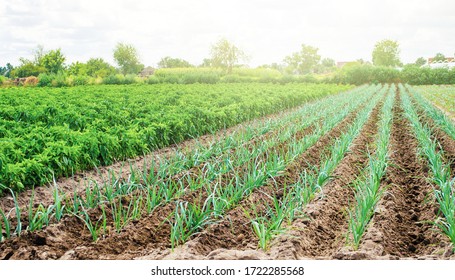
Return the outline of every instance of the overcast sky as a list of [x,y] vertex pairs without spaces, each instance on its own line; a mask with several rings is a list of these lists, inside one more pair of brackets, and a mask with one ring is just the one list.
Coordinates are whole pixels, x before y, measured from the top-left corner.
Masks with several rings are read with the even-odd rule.
[[32,51],[40,43],[46,50],[61,48],[67,59],[68,64],[75,61],[85,61],[92,57],[102,57],[113,64],[112,54],[114,46],[119,41],[132,44],[137,48],[144,64],[153,66],[164,56],[180,57],[198,65],[209,55],[210,46],[221,38],[226,38],[245,51],[250,57],[250,65],[254,66],[282,61],[285,56],[300,49],[302,43],[318,47],[320,55],[340,61],[348,61],[360,59],[371,61],[371,52],[376,42],[383,39],[393,39],[399,41],[402,62],[414,62],[420,55],[426,58],[440,52],[447,56],[453,56],[455,51],[455,0],[410,1],[366,0],[218,0],[24,0],[2,0],[0,6],[0,66],[10,62],[17,65],[19,57],[33,58]]

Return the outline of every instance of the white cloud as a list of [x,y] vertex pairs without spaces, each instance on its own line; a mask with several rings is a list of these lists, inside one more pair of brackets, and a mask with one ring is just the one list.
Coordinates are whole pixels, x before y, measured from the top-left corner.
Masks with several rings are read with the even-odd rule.
[[3,0],[7,3],[0,6],[0,66],[9,62],[17,63],[20,56],[30,56],[33,48],[40,43],[49,49],[61,47],[70,62],[78,60],[84,61],[92,57],[102,57],[112,62],[112,50],[118,41],[131,43],[137,47],[145,64],[152,65],[158,62],[160,58],[167,55],[180,57],[197,64],[209,55],[210,45],[220,38],[226,36],[250,55],[252,65],[279,62],[287,55],[298,50],[302,43],[319,47],[321,55],[340,61],[354,60],[360,58],[371,60],[371,51],[376,42],[385,38],[398,40],[401,47],[401,57],[404,62],[410,62],[421,56],[427,57],[439,52],[452,56],[455,50],[455,40],[453,34],[455,2],[447,0],[413,1],[347,0],[343,1],[327,0],[323,1],[293,0],[249,0],[205,0],[195,1],[173,0],[161,1],[85,0],[80,1],[36,0]]

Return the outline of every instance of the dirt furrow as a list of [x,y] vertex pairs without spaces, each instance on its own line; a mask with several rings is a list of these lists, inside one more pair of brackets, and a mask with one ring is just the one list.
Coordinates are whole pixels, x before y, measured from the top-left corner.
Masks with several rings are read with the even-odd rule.
[[[119,234],[113,233],[100,240],[95,244],[91,242],[91,238],[84,224],[78,217],[65,217],[60,223],[52,225],[40,232],[27,232],[19,238],[8,240],[0,245],[0,258],[25,259],[51,259],[60,258],[63,254],[67,253],[63,258],[95,259],[99,258],[104,259],[118,258],[123,259],[131,259],[132,255],[125,252],[135,252],[149,245],[154,248],[167,249],[170,245],[170,225],[167,220],[175,208],[175,201],[157,208],[151,215],[143,215],[139,221],[135,221],[123,229]],[[182,196],[179,201],[198,202],[205,201],[206,192],[202,189],[190,191]],[[295,135],[296,139],[301,139],[306,135],[310,134],[315,127],[311,126],[299,131]],[[227,182],[236,172],[230,172],[221,176],[220,183]],[[101,208],[91,210],[91,216],[95,219],[101,216]],[[273,149],[281,150],[287,143],[282,143]],[[108,224],[113,224],[111,216],[107,214]],[[237,173],[245,167],[238,166]],[[262,157],[267,157],[267,153],[263,153]],[[77,250],[70,250],[77,247]]]
[[[341,134],[345,132],[355,117],[356,113],[351,113],[333,129],[318,140],[318,141],[287,167],[283,175],[268,181],[268,184],[254,191],[249,197],[244,199],[240,205],[229,212],[222,221],[213,225],[179,248],[174,252],[167,256],[163,256],[163,252],[154,251],[143,257],[145,259],[167,258],[172,259],[202,259],[206,258],[215,259],[236,259],[239,255],[239,250],[244,251],[253,250],[257,248],[258,239],[254,233],[251,224],[251,220],[252,210],[260,213],[265,210],[265,205],[269,205],[274,197],[280,199],[283,195],[284,186],[289,185],[297,181],[300,173],[303,169],[316,168],[319,166],[321,158],[329,153],[329,148]],[[261,251],[251,251],[247,258],[260,258]],[[255,205],[255,209],[251,209],[251,205]]]
[[399,94],[397,93],[393,110],[394,116],[390,141],[389,152],[390,162],[381,186],[386,192],[379,203],[365,235],[362,240],[358,251],[352,252],[347,248],[335,257],[345,259],[384,259],[417,258],[430,259],[440,258],[445,251],[444,246],[447,240],[443,237],[431,223],[437,218],[438,208],[434,201],[433,194],[433,187],[429,181],[429,174],[424,161],[418,157],[418,143],[413,134],[409,122],[404,115]]
[[424,109],[420,107],[418,103],[412,95],[410,95],[411,101],[415,107],[418,114],[421,122],[428,125],[431,129],[432,133],[432,139],[436,141],[440,145],[436,148],[443,153],[444,158],[445,162],[450,164],[451,169],[452,173],[452,176],[455,176],[455,140],[451,137],[430,117],[428,115]]
[[378,129],[377,124],[379,119],[379,115],[383,102],[380,102],[374,109],[371,114],[369,119],[362,129],[358,137],[354,140],[349,152],[343,159],[334,171],[333,178],[323,189],[321,199],[309,204],[304,210],[307,218],[300,218],[295,220],[289,228],[288,232],[280,236],[274,241],[268,254],[268,258],[275,259],[302,259],[306,258],[319,259],[329,259],[344,246],[346,238],[346,234],[348,226],[348,210],[352,201],[354,201],[355,190],[351,185],[366,165],[368,160],[367,156],[367,152],[373,144]]
[[[96,244],[91,244],[86,247],[81,247],[77,248],[73,251],[68,252],[64,258],[89,259],[131,259],[135,257],[143,255],[143,251],[157,250],[161,252],[167,250],[171,247],[170,236],[171,228],[171,224],[168,220],[168,217],[172,221],[171,215],[175,209],[176,205],[175,203],[169,203],[159,208],[148,217],[128,226],[119,234],[112,235],[100,241]],[[191,192],[183,196],[179,201],[202,205],[207,197],[207,191],[202,189]],[[224,186],[239,173],[246,171],[246,164],[236,169],[237,171],[224,174],[218,180],[220,187]],[[296,133],[295,138],[299,140],[312,133],[314,127],[312,126]],[[277,147],[273,147],[269,152],[282,154],[286,153],[287,142],[285,143],[280,143]],[[261,157],[261,161],[266,161],[268,154],[266,151]],[[119,248],[123,248],[120,253]]]

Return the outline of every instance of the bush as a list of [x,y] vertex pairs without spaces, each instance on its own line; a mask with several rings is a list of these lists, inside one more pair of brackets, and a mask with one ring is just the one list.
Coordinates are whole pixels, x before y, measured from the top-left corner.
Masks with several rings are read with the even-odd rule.
[[275,82],[280,79],[281,79],[283,75],[279,71],[275,69],[265,68],[234,68],[231,74],[239,76],[241,81],[245,82],[248,81],[271,82]]
[[0,75],[0,85],[3,85],[7,79],[6,78],[6,77]]
[[164,83],[179,84],[186,84],[201,83],[214,84],[219,82],[221,74],[221,70],[210,68],[163,68],[155,71],[154,76],[160,81]]
[[121,74],[112,74],[103,79],[103,84],[121,84],[124,78],[125,77]]
[[230,83],[237,83],[241,82],[241,79],[239,75],[235,74],[231,74],[224,76],[222,79],[223,82]]
[[38,86],[43,87],[47,86],[51,86],[52,85],[53,75],[51,74],[43,73],[38,76]]
[[127,74],[124,78],[122,85],[123,84],[131,84],[136,83],[136,80],[137,76],[133,74]]
[[24,86],[37,86],[38,82],[39,82],[38,78],[34,76],[29,76],[31,77],[27,77],[24,83]]
[[16,68],[11,71],[11,77],[16,78],[23,78],[31,76],[38,76],[41,74],[46,72],[46,68],[34,64],[30,62],[28,62]]
[[82,75],[78,76],[74,76],[73,79],[73,84],[76,86],[84,85],[88,85],[90,80],[90,77],[86,75]]
[[72,85],[67,83],[67,78],[65,74],[61,72],[57,73],[59,74],[53,74],[53,79],[51,83],[52,86],[55,87],[71,86]]
[[160,83],[160,78],[159,80],[156,76],[152,75],[148,77],[146,81],[147,84],[156,84]]

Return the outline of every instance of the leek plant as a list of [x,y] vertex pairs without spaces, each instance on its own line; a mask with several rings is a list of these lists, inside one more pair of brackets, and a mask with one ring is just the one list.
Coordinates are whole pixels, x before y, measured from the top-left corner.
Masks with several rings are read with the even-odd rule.
[[417,102],[419,108],[425,112],[438,126],[455,140],[455,124],[451,121],[447,115],[436,108],[426,100],[424,98],[421,94],[416,91],[410,86],[406,85],[405,87],[407,91],[412,93],[412,95]]
[[16,196],[13,190],[11,188],[10,191],[12,195],[14,201],[15,209],[15,214],[17,223],[15,233],[18,235],[16,236],[20,236],[22,229],[21,214],[21,210],[18,203]]
[[[283,158],[275,158],[271,161],[264,162],[261,168],[267,171],[252,175],[246,185],[251,187],[244,190],[248,193],[254,187],[260,186],[269,177],[278,176],[281,169],[297,155],[301,153],[334,125],[351,111],[367,97],[358,98],[355,102],[349,103],[345,96],[354,97],[358,92],[354,91],[307,105],[298,110],[289,117],[258,127],[252,130],[247,129],[244,134],[239,134],[235,140],[226,136],[222,146],[218,145],[202,151],[203,157],[196,153],[189,156],[179,151],[169,159],[162,159],[155,172],[153,167],[147,172],[145,161],[143,171],[134,170],[130,163],[130,176],[125,180],[109,171],[108,178],[101,186],[96,182],[89,182],[89,186],[85,188],[85,199],[74,192],[72,197],[61,193],[55,188],[54,193],[54,205],[50,208],[39,207],[35,213],[29,213],[29,218],[35,219],[35,224],[39,229],[40,223],[49,224],[50,209],[58,222],[65,214],[82,216],[91,233],[94,225],[87,221],[87,211],[105,203],[112,205],[118,197],[129,195],[134,192],[146,193],[145,203],[134,198],[135,204],[131,206],[136,210],[134,216],[140,215],[139,209],[144,203],[149,214],[155,207],[163,202],[168,202],[179,197],[185,190],[185,186],[189,186],[193,190],[209,185],[221,174],[228,173],[236,167],[245,164],[264,153],[282,141],[288,141],[296,132],[305,128],[317,121],[329,117],[331,113],[344,105],[349,105],[337,119],[333,118],[329,122],[323,121],[322,128],[317,128],[315,133],[303,139],[303,145],[296,145],[296,139],[289,140],[291,146],[286,148],[290,152]],[[206,159],[210,155],[221,155],[213,158],[213,164],[209,161],[203,175],[196,179],[190,176],[183,176],[181,180],[174,182],[171,176]],[[251,151],[244,146],[235,149],[233,154],[225,153],[238,143],[245,143],[249,139],[253,139],[258,133],[264,133],[276,129],[277,133],[268,141],[261,141],[255,148],[251,147]],[[233,207],[240,197],[240,191],[233,191],[230,195],[221,194],[230,197],[226,204],[220,208],[217,215],[221,215],[221,210]],[[212,197],[214,201],[223,201],[219,197]],[[19,222],[16,231],[20,231],[21,223]],[[124,213],[118,212],[120,217],[125,217]],[[125,226],[126,222],[121,222],[119,227]],[[242,181],[236,180],[236,184]],[[156,188],[150,191],[150,187]]]
[[439,188],[434,188],[434,194],[443,217],[438,218],[435,223],[438,227],[450,240],[455,248],[455,195],[454,191],[455,179],[451,177],[450,163],[444,162],[443,151],[438,149],[438,145],[436,141],[431,138],[432,132],[428,125],[420,123],[419,116],[414,108],[404,87],[401,87],[402,93],[402,105],[404,109],[406,118],[410,121],[412,129],[419,143],[419,153],[427,160],[432,176],[432,181]]
[[[352,142],[360,132],[361,129],[368,119],[374,107],[385,92],[382,90],[379,94],[375,95],[365,107],[365,108],[358,113],[353,124],[351,124],[347,131],[340,136],[330,148],[330,156],[321,159],[321,164],[319,168],[313,168],[309,170],[302,170],[296,183],[284,187],[285,193],[281,201],[273,199],[273,207],[267,206],[268,207],[264,215],[255,214],[256,216],[252,221],[254,233],[258,236],[259,242],[258,246],[266,251],[271,240],[277,233],[283,232],[283,221],[287,219],[289,223],[299,217],[302,208],[314,198],[316,192],[322,192],[322,188],[330,179],[332,173],[347,151]],[[294,149],[303,152],[306,148],[302,149]],[[311,147],[313,142],[309,142]],[[291,158],[297,157],[297,155]]]
[[349,210],[349,238],[353,245],[354,249],[357,249],[368,224],[372,217],[377,204],[382,196],[384,189],[380,188],[382,178],[384,177],[388,164],[388,153],[393,117],[393,113],[392,109],[394,105],[395,93],[395,86],[391,85],[389,89],[388,96],[383,106],[381,113],[381,118],[378,125],[377,139],[374,144],[376,148],[374,154],[368,154],[368,163],[366,168],[354,183],[355,191],[355,204],[353,209]]
[[[8,217],[10,215],[6,215],[3,211],[4,210],[0,209],[0,214],[2,218],[2,219],[0,222],[0,242],[3,241],[4,237],[3,234],[3,230],[5,230],[6,239],[9,239],[11,236],[11,225],[10,221]],[[2,225],[3,223],[3,227]]]
[[177,246],[184,243],[190,236],[209,223],[208,219],[210,215],[206,213],[211,211],[206,209],[205,204],[202,206],[195,204],[191,204],[187,202],[178,202],[176,206],[176,210],[174,211],[173,222],[171,222],[171,231],[170,235],[171,247],[173,249]]

